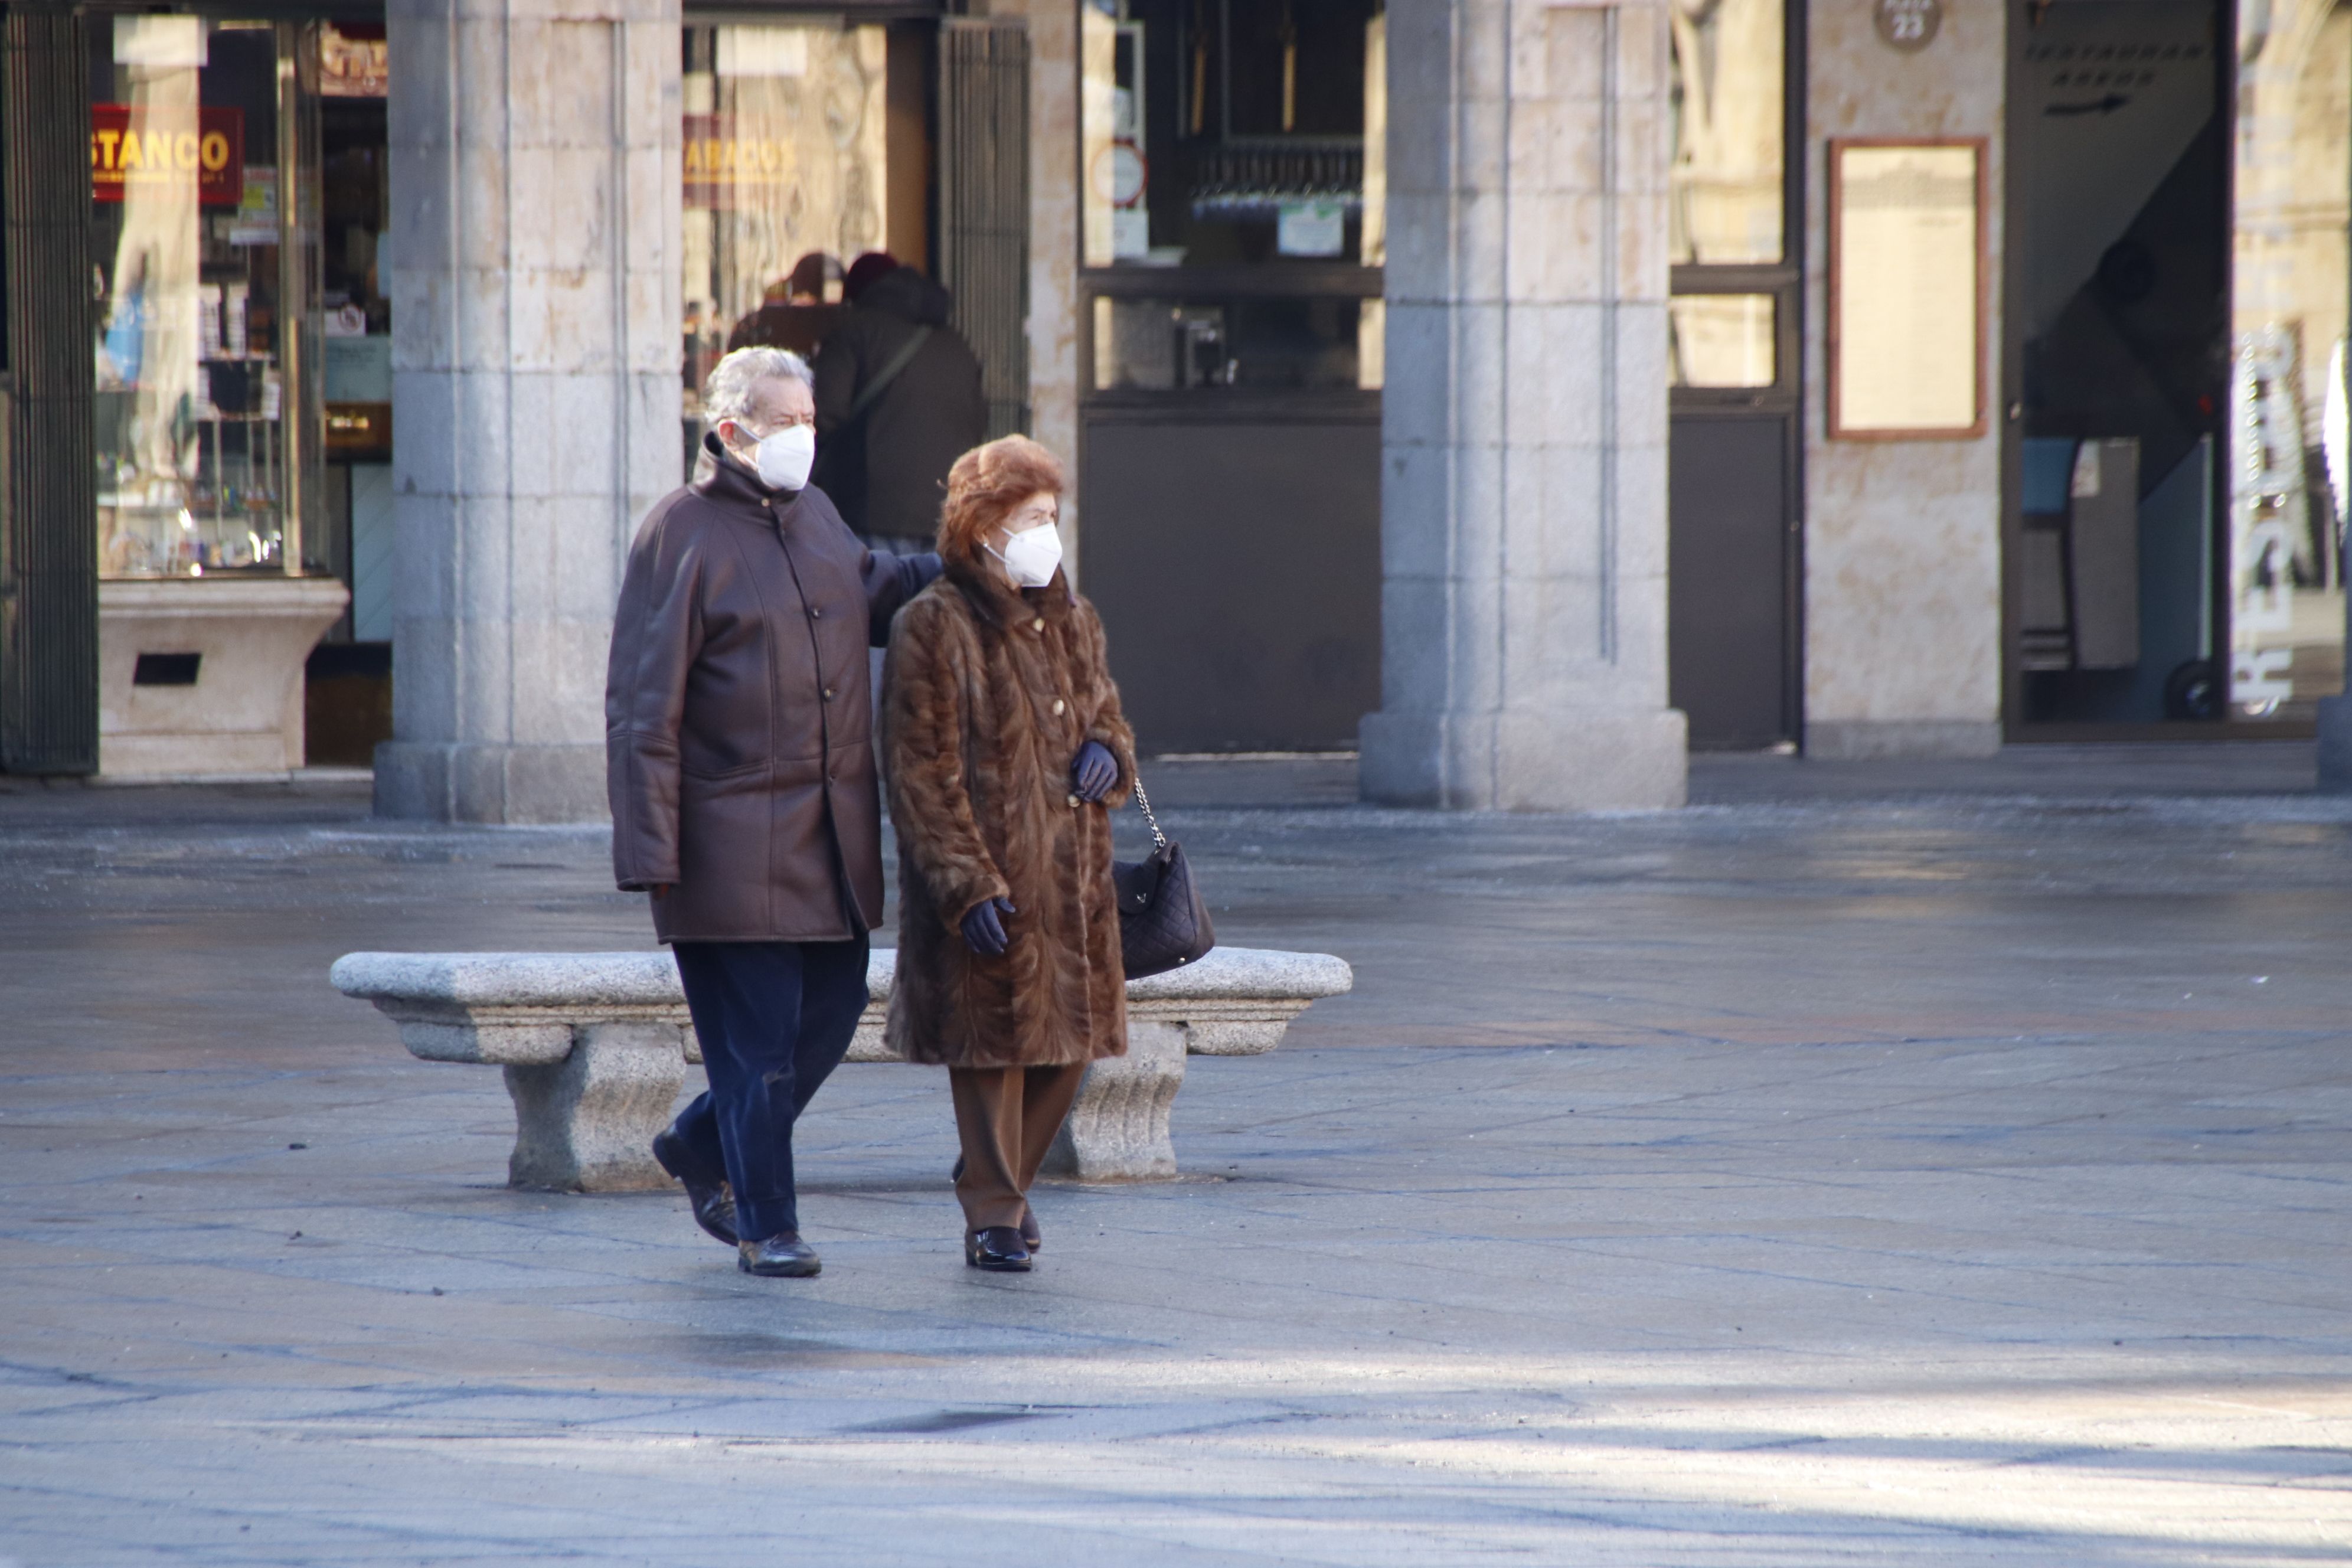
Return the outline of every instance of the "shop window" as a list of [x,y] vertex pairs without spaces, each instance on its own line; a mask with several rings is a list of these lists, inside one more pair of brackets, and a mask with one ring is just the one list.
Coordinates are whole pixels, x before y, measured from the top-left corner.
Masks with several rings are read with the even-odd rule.
[[1346,298],[1302,296],[1283,298],[1244,298],[1212,303],[1160,298],[1095,300],[1094,390],[1101,392],[1164,391],[1240,386],[1265,390],[1352,390],[1360,387],[1360,335],[1364,305],[1377,302]]
[[1376,0],[1087,0],[1081,9],[1083,258],[1086,266],[1213,266],[1288,260],[1381,264],[1383,231],[1382,144],[1385,124],[1385,16]]
[[1778,380],[1776,299],[1772,294],[1677,294],[1669,300],[1669,365],[1673,387],[1724,389],[1770,388]]
[[120,16],[92,29],[92,171],[96,384],[95,416],[101,567],[110,575],[201,575],[208,572],[299,570],[304,487],[317,455],[289,363],[299,357],[308,300],[306,258],[289,228],[289,198],[310,171],[282,165],[304,142],[286,117],[299,112],[296,90],[278,68],[295,30],[283,25],[171,16]]
[[701,386],[717,360],[731,348],[761,342],[811,354],[840,317],[845,268],[866,251],[890,249],[903,261],[922,264],[921,244],[893,204],[892,152],[910,134],[919,143],[921,121],[893,131],[892,33],[884,26],[815,22],[687,28],[684,35],[683,266],[685,345],[683,406],[689,441],[698,436]]
[[2237,719],[2312,719],[2316,700],[2344,689],[2344,529],[2352,467],[2346,391],[2347,257],[2347,171],[2352,165],[2346,105],[2352,100],[2352,7],[2321,3],[2248,11],[2241,28],[2231,309],[2232,345],[2228,426],[2227,602],[2230,638],[2225,698]]
[[1785,26],[1783,0],[1675,0],[1670,10],[1673,60],[1670,258],[1675,264],[1754,264],[1780,262],[1784,255]]

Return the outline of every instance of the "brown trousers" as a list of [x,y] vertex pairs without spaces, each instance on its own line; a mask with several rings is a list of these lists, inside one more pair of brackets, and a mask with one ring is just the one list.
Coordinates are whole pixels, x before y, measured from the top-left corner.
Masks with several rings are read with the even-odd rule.
[[1087,1064],[996,1068],[950,1068],[950,1081],[965,1168],[956,1188],[970,1230],[1017,1226],[1027,1206],[1026,1194],[1083,1082]]

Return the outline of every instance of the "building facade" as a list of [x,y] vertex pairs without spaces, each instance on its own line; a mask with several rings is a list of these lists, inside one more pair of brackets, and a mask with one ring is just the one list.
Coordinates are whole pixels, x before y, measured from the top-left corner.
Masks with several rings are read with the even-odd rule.
[[996,0],[683,8],[671,0],[390,0],[385,8],[7,6],[3,93],[7,509],[0,531],[0,768],[28,773],[246,775],[372,755],[382,811],[461,821],[579,821],[602,813],[602,648],[634,522],[688,467],[701,374],[755,316],[822,336],[843,263],[881,248],[946,282],[987,374],[993,429],[1025,429],[1074,459],[1069,539],[1147,747],[1166,753],[1359,750],[1368,797],[1439,806],[1575,809],[1676,804],[1690,749],[1792,749],[1828,757],[1984,754],[2005,742],[2310,734],[2343,683],[2352,9],[2330,0]]

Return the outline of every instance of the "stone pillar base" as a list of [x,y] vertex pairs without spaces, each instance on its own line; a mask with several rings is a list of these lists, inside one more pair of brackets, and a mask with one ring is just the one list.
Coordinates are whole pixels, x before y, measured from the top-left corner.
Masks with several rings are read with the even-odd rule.
[[1450,809],[1567,812],[1679,807],[1686,798],[1686,726],[1684,714],[1670,708],[1648,711],[1599,708],[1556,710],[1368,714],[1360,726],[1360,787],[1365,800],[1386,805]]
[[600,823],[607,818],[604,750],[597,745],[524,745],[444,744],[391,742],[378,746],[374,764],[374,813],[385,818],[501,825]]
[[1129,1020],[1128,1056],[1091,1063],[1077,1099],[1048,1152],[1044,1172],[1086,1181],[1174,1179],[1178,1172],[1170,1130],[1170,1114],[1184,1077],[1187,1054],[1186,1029],[1180,1024]]

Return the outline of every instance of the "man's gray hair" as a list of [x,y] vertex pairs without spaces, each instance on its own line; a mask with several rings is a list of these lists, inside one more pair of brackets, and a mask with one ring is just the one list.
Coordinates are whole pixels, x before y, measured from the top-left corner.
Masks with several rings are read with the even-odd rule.
[[755,387],[764,382],[776,379],[795,380],[814,389],[814,376],[808,363],[796,353],[769,346],[750,346],[729,353],[712,369],[702,394],[706,426],[714,428],[721,420],[745,421],[750,414]]

